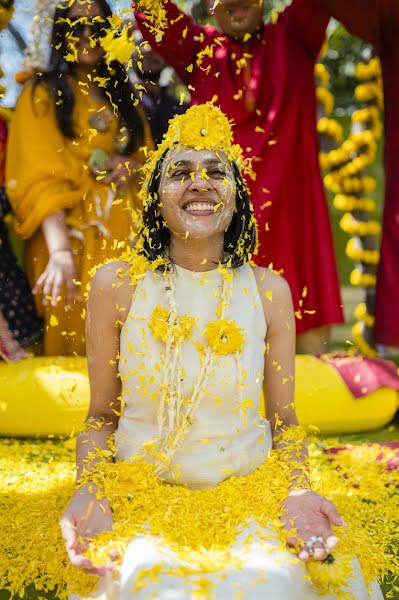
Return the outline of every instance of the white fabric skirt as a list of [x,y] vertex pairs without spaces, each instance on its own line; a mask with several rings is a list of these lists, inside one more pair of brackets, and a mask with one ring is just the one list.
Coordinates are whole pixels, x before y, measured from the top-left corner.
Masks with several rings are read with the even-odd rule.
[[[191,565],[151,535],[139,535],[130,542],[117,574],[102,579],[98,592],[90,597],[100,600],[186,600],[192,599],[241,600],[314,600],[318,599],[333,600],[336,596],[321,596],[312,588],[312,584],[306,577],[306,570],[303,563],[295,559],[291,553],[283,548],[272,532],[264,530],[260,536],[258,528],[248,527],[239,534],[231,550],[232,566],[218,572],[210,573],[182,574],[184,570],[190,571]],[[358,561],[353,559],[353,574],[345,591],[350,591],[354,600],[385,600],[378,585],[374,584],[367,590]],[[234,558],[240,560],[240,567],[236,566]],[[78,600],[78,596],[70,596],[71,600]]]

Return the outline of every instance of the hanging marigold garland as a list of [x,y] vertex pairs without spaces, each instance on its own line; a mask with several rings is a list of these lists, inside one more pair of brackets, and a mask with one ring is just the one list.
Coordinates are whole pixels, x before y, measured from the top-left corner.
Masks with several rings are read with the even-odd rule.
[[327,88],[329,77],[324,64],[318,63],[315,74],[318,81],[317,98],[321,114],[318,123],[318,131],[321,137],[322,151],[320,155],[321,168],[326,172],[324,179],[325,186],[335,194],[333,202],[336,209],[345,212],[339,224],[342,230],[352,236],[346,247],[346,255],[356,263],[350,277],[350,283],[354,286],[363,287],[366,291],[366,300],[355,311],[355,317],[358,321],[353,328],[352,334],[359,351],[368,356],[376,356],[373,334],[376,273],[380,255],[377,249],[377,238],[381,231],[380,223],[370,218],[375,209],[375,201],[367,195],[375,189],[375,178],[365,175],[365,170],[374,162],[377,151],[377,142],[383,132],[379,113],[383,106],[383,96],[380,61],[375,57],[357,65],[355,75],[359,82],[355,90],[355,98],[364,105],[352,114],[350,134],[343,142],[342,126],[331,116],[334,105],[333,96]]

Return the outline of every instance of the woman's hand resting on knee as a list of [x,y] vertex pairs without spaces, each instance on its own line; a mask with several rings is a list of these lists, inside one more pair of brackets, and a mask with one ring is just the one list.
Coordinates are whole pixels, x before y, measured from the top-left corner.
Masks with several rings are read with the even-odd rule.
[[90,484],[77,489],[72,499],[61,518],[60,523],[62,533],[66,546],[67,553],[71,564],[76,567],[83,568],[87,573],[98,576],[102,576],[113,569],[113,562],[117,557],[116,552],[110,551],[110,561],[104,565],[99,566],[95,566],[90,559],[82,554],[88,549],[91,540],[94,536],[104,531],[111,531],[113,524],[113,518],[107,498],[97,498],[96,493],[95,486]]
[[332,526],[340,526],[344,524],[336,508],[330,501],[313,491],[303,489],[290,493],[283,503],[283,511],[282,520],[287,530],[296,530],[296,536],[288,537],[287,544],[292,547],[301,545],[298,555],[300,559],[305,561],[312,557],[317,560],[323,560],[334,549],[338,542],[338,538],[333,533]]

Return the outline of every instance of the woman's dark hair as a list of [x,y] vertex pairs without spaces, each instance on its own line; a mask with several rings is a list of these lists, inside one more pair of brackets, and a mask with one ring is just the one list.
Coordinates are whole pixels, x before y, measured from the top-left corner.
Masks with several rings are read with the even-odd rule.
[[[225,233],[224,240],[224,250],[227,256],[223,262],[233,268],[237,268],[247,262],[256,249],[257,239],[257,231],[248,189],[236,163],[232,161],[231,166],[233,171],[236,190],[236,209],[231,222]],[[166,151],[157,162],[148,184],[148,201],[144,208],[142,216],[142,230],[143,234],[142,249],[148,259],[154,261],[161,256],[166,256],[171,234],[159,212],[159,188],[163,164],[167,153]]]
[[[67,40],[67,34],[70,30],[66,21],[71,0],[63,0],[57,4],[53,20],[49,66],[45,73],[37,74],[34,82],[33,93],[38,84],[45,83],[50,88],[54,101],[56,118],[60,130],[66,138],[74,139],[75,135],[72,117],[74,105],[74,98],[69,79],[76,69],[76,62],[68,62],[65,57],[68,53]],[[128,139],[123,153],[127,155],[135,151],[143,144],[144,134],[144,127],[138,111],[133,104],[137,101],[123,65],[116,61],[112,61],[108,66],[104,58],[97,66],[95,75],[105,81],[105,86],[99,88],[105,100],[109,101],[117,110],[120,126],[126,128],[128,132]],[[108,18],[112,16],[112,11],[106,0],[95,0],[101,11],[105,20],[103,25],[105,30],[111,27]]]

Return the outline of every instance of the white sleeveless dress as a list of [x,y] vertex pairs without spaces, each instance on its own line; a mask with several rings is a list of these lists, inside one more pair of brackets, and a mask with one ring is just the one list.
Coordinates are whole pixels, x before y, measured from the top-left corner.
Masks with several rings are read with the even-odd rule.
[[[179,482],[194,488],[215,486],[230,475],[246,475],[266,460],[272,444],[269,422],[258,416],[263,379],[266,324],[261,301],[252,268],[246,265],[234,270],[231,301],[225,318],[235,320],[248,341],[241,355],[242,366],[241,397],[253,401],[244,414],[237,407],[238,372],[234,356],[228,355],[217,359],[207,385],[207,389],[201,398],[190,429],[174,458],[180,469]],[[148,324],[156,305],[168,308],[163,274],[148,272],[139,282],[132,304],[121,333],[119,370],[122,383],[123,408],[116,435],[117,459],[128,461],[143,453],[141,444],[157,436],[157,400],[160,395],[162,372],[161,366],[165,344],[154,338]],[[292,555],[283,549],[270,530],[270,551],[265,555],[264,544],[257,541],[256,533],[249,525],[237,538],[231,553],[241,559],[242,567],[203,576],[210,581],[212,592],[211,597],[220,600],[262,600],[312,600],[318,597],[305,579],[305,570],[302,564],[292,561]],[[103,598],[123,600],[135,599],[182,600],[196,598],[194,581],[189,576],[181,577],[161,572],[155,581],[137,592],[133,592],[135,582],[140,572],[162,564],[166,572],[186,564],[170,549],[162,546],[162,542],[148,535],[141,535],[131,540],[116,578],[104,580],[100,594]],[[190,396],[201,366],[196,343],[203,341],[202,334],[207,323],[217,319],[215,311],[219,305],[223,282],[221,273],[217,269],[202,273],[195,273],[176,266],[175,293],[178,315],[189,314],[197,319],[191,341],[187,338],[182,345],[183,373],[183,397]],[[383,599],[377,585],[371,597],[368,594],[357,562],[351,588],[355,600]],[[166,481],[173,482],[172,472],[161,475]],[[254,534],[250,546],[247,539],[250,531]]]

